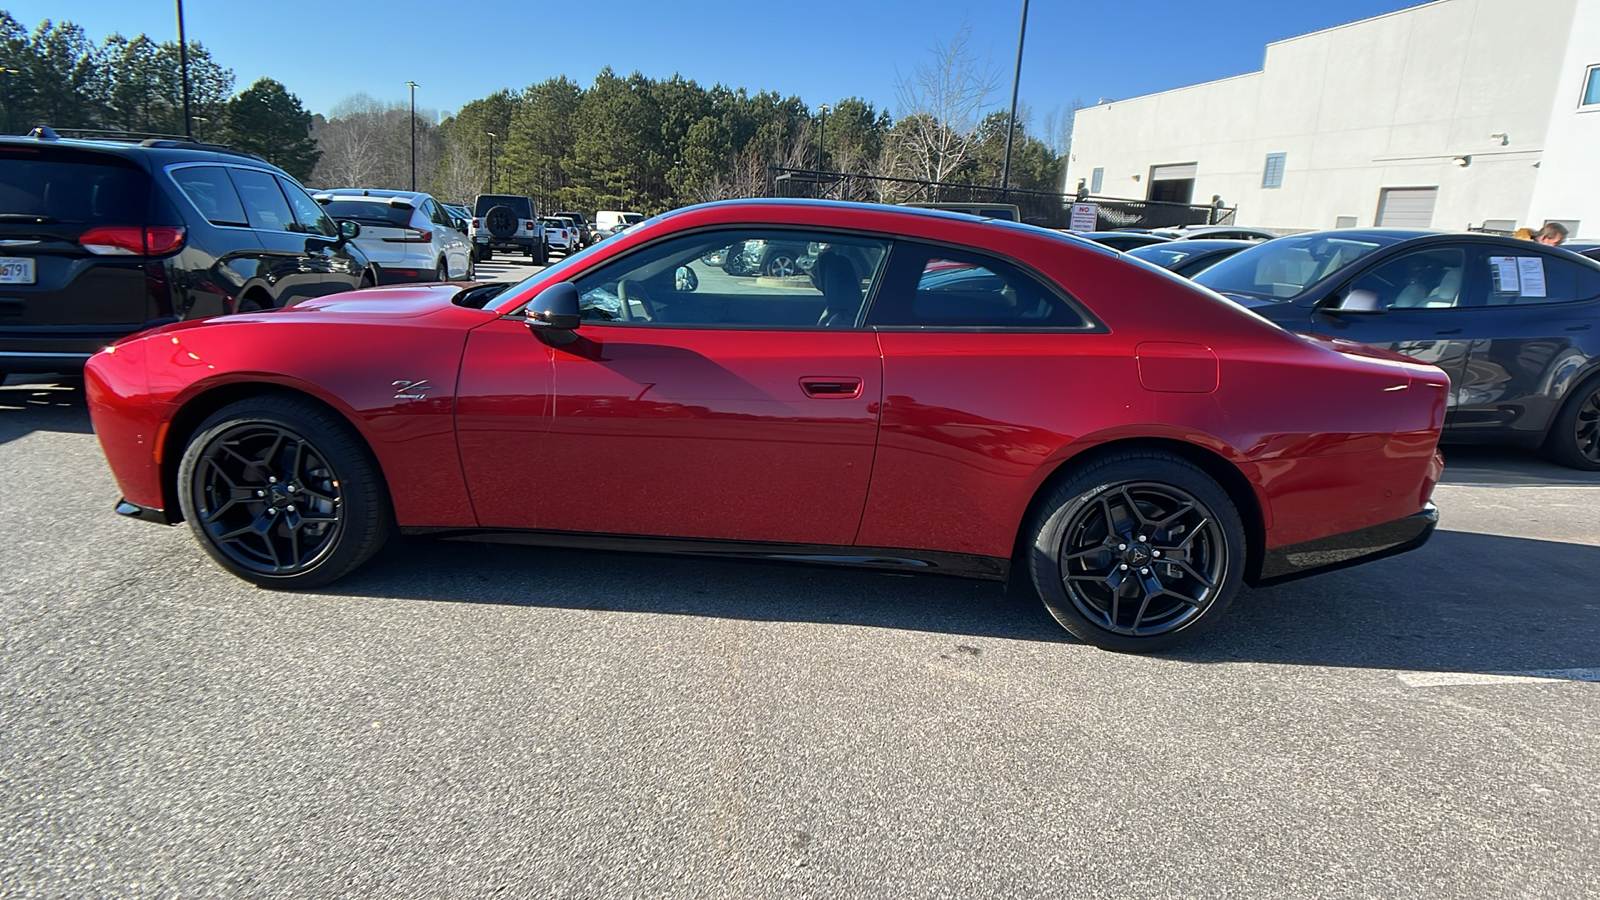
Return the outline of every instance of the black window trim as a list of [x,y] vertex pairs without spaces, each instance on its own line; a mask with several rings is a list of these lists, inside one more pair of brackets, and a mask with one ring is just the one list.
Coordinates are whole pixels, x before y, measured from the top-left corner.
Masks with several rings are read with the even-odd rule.
[[259,230],[248,225],[248,211],[244,210],[243,199],[239,197],[230,177],[228,186],[235,189],[235,199],[239,201],[241,210],[246,216],[246,223],[242,225],[213,221],[208,218],[181,183],[172,173],[177,170],[203,167],[223,169],[229,167],[224,163],[208,161],[191,161],[165,166],[163,170],[178,192],[201,219],[213,227],[231,229],[253,231]]
[[[887,333],[924,333],[1087,334],[1110,333],[1111,329],[1084,304],[1049,277],[1014,257],[934,239],[915,237],[896,238],[884,263],[886,271],[872,295],[863,305],[865,314],[861,321],[872,331]],[[1087,323],[1083,326],[1055,326],[891,325],[873,325],[871,316],[878,292],[888,280],[887,267],[892,263],[894,254],[906,243],[924,248],[953,251],[992,259],[1011,266],[1034,280],[1048,292],[1064,302]]]
[[[205,166],[233,169],[247,170],[265,174],[275,179],[287,178],[297,184],[297,182],[285,174],[272,169],[228,162],[196,160],[169,164],[162,168],[168,179],[198,216],[213,227],[274,234],[289,234],[298,236],[325,237],[314,233],[255,227],[247,224],[242,226],[213,223],[199,210],[198,206],[171,174],[175,169]],[[286,205],[290,201],[284,196]],[[293,209],[291,205],[290,210],[293,216]]]

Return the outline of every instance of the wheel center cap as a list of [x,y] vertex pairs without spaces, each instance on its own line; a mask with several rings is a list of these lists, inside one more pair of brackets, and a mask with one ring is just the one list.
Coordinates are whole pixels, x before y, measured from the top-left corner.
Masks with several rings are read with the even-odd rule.
[[1148,565],[1153,558],[1151,549],[1147,544],[1130,544],[1124,555],[1124,560],[1129,566],[1140,567]]
[[292,502],[293,497],[286,485],[280,483],[276,483],[269,486],[267,490],[267,499],[270,504],[275,507],[283,507],[288,505]]

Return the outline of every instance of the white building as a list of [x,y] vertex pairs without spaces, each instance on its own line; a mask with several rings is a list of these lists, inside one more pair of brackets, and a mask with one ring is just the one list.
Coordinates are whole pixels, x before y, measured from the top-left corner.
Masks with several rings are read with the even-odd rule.
[[1237,223],[1284,230],[1383,225],[1461,229],[1470,225],[1506,229],[1561,221],[1578,237],[1600,238],[1600,0],[1439,0],[1416,7],[1267,45],[1263,71],[1083,109],[1077,113],[1065,185],[1070,194],[1082,183],[1096,196],[1210,203],[1215,195],[1239,210]]

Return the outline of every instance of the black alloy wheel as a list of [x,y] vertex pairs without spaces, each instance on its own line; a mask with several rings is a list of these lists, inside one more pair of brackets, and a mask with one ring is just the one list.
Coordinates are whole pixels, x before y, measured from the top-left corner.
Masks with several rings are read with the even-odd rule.
[[1230,498],[1209,476],[1183,459],[1156,452],[1138,451],[1107,457],[1079,471],[1056,489],[1041,510],[1029,562],[1035,584],[1052,615],[1072,634],[1103,649],[1139,652],[1164,648],[1199,633],[1222,615],[1242,581],[1244,538],[1241,520]]
[[1587,470],[1600,470],[1600,376],[1596,376],[1581,384],[1568,400],[1552,424],[1546,443],[1546,450],[1554,460],[1570,467]]
[[385,542],[392,524],[387,495],[370,452],[344,421],[311,402],[288,396],[265,396],[229,405],[209,418],[186,448],[180,465],[178,485],[181,508],[199,542],[213,558],[235,574],[262,585],[287,588],[314,587],[336,579],[366,561]]

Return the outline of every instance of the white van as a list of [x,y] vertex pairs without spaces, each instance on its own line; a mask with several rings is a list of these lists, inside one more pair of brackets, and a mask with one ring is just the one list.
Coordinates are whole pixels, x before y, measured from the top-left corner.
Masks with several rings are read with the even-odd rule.
[[600,210],[596,212],[595,225],[597,232],[604,232],[612,230],[620,226],[624,227],[641,222],[647,217],[642,213],[611,210]]

